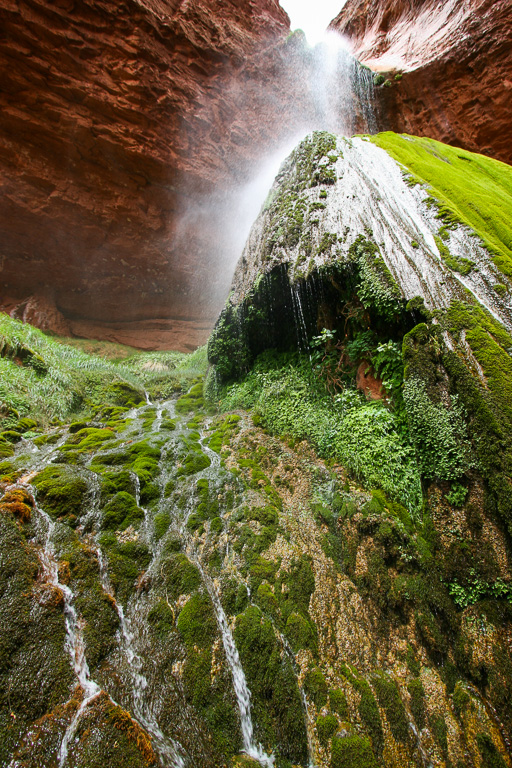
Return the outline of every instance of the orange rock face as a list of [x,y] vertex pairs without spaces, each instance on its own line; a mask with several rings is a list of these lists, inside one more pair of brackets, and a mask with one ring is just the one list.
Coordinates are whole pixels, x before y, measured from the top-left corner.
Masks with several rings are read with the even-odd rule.
[[266,151],[295,129],[291,98],[283,105],[280,93],[296,88],[290,67],[291,46],[287,41],[289,19],[276,0],[125,0],[113,3],[108,0],[0,0],[0,232],[0,306],[51,330],[118,341],[146,348],[190,348],[205,340],[231,278],[223,251],[224,213],[229,216],[237,186],[246,182]]
[[[512,164],[512,144],[510,140],[512,129],[512,0],[355,0],[349,0],[332,25],[351,40],[355,56],[375,71],[389,73],[390,84],[379,88],[381,128],[430,137],[488,155]],[[394,80],[395,73],[402,73],[402,80]]]

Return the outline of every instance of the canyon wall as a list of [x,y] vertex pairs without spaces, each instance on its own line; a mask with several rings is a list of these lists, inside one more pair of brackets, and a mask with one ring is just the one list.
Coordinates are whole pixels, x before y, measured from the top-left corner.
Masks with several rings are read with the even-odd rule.
[[381,128],[430,137],[488,155],[508,163],[512,163],[512,152],[509,139],[512,123],[512,3],[508,0],[472,0],[439,2],[434,0],[349,0],[331,26],[350,39],[355,57],[375,71],[387,73],[380,89]]
[[32,0],[22,3],[4,0],[0,4],[0,65],[2,69],[0,147],[1,307],[56,333],[111,339],[140,346],[190,348],[205,340],[223,298],[231,274],[223,275],[223,233],[219,211],[230,207],[237,185],[247,182],[260,158],[262,147],[268,148],[295,128],[293,115],[278,94],[293,89],[288,67],[294,40],[286,41],[290,22],[276,0],[213,3],[202,0],[127,0],[121,3]]

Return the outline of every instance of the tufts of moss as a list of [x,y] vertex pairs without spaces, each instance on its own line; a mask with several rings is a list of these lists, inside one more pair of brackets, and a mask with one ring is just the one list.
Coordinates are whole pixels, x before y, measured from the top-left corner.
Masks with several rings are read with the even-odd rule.
[[37,491],[37,497],[38,501],[49,515],[73,526],[77,524],[83,511],[84,503],[88,489],[86,481],[75,471],[68,467],[50,466],[40,472],[32,481]]
[[143,509],[139,508],[133,495],[124,491],[120,491],[105,505],[102,515],[101,527],[106,530],[125,530],[130,526],[137,527],[140,521],[144,519],[144,513]]
[[356,735],[349,735],[343,738],[333,738],[332,745],[331,768],[378,768],[378,763],[373,752],[369,740]]

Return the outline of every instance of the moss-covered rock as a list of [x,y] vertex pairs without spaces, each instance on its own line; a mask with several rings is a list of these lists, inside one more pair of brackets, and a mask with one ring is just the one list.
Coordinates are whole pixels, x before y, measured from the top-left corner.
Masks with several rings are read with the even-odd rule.
[[372,750],[369,740],[356,735],[348,735],[343,738],[333,738],[332,747],[331,768],[378,768],[378,763]]
[[88,484],[79,473],[68,467],[50,466],[40,472],[32,481],[37,491],[37,498],[38,502],[50,516],[64,521],[73,526],[77,524],[83,512],[88,490]]
[[29,726],[52,711],[54,707],[67,701],[76,682],[65,644],[66,633],[64,619],[62,593],[38,581],[39,563],[36,553],[26,541],[13,516],[0,514],[0,745],[0,763],[8,765],[15,746]]
[[234,635],[252,696],[253,708],[253,717],[259,737],[267,748],[274,748],[281,757],[293,762],[303,762],[307,755],[307,741],[301,700],[293,670],[287,657],[282,654],[271,623],[256,606],[249,606],[243,613],[237,617]]
[[105,505],[102,515],[102,528],[109,530],[124,530],[130,526],[137,526],[144,517],[144,510],[139,508],[133,495],[124,491],[120,491]]

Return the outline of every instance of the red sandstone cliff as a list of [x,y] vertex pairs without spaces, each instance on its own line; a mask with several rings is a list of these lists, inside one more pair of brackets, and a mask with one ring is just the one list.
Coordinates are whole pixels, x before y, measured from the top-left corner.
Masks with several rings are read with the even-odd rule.
[[68,0],[0,0],[0,287],[0,305],[51,329],[146,346],[191,347],[204,339],[219,309],[219,298],[231,274],[222,275],[222,254],[212,251],[212,242],[222,242],[220,207],[229,206],[232,187],[248,178],[263,151],[293,128],[293,116],[280,101],[279,94],[289,80],[288,18],[276,0]]
[[[355,56],[376,71],[392,72],[391,86],[380,88],[383,128],[430,137],[490,155],[508,163],[512,161],[512,0],[349,0],[331,25],[351,40]],[[404,73],[401,80],[394,80],[394,72]]]

